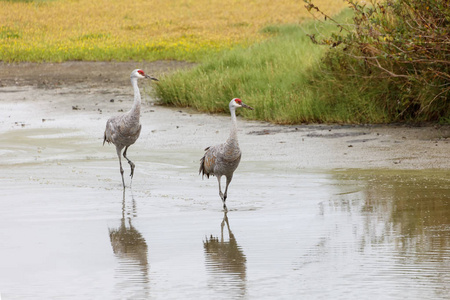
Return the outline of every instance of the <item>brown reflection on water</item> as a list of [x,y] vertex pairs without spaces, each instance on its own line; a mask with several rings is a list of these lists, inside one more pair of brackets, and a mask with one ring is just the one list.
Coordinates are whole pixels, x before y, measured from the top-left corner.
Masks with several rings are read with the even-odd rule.
[[443,254],[441,250],[449,250],[450,242],[450,177],[441,177],[437,174],[414,172],[402,172],[386,171],[362,175],[366,180],[366,186],[364,190],[365,202],[363,209],[367,216],[377,215],[385,224],[390,232],[395,232],[397,249],[405,252],[410,251],[412,246],[417,253],[431,251],[438,256]]
[[394,273],[398,276],[408,276],[418,283],[418,287],[423,286],[434,287],[436,295],[450,294],[450,197],[450,172],[437,171],[344,171],[335,173],[335,177],[342,185],[343,193],[331,202],[334,209],[346,210],[349,214],[362,216],[362,227],[355,226],[354,231],[361,253],[366,252],[368,248],[377,249],[383,249],[383,255],[392,257],[395,264],[381,272]]
[[[224,212],[224,216],[220,226],[221,233],[220,238],[212,235],[203,242],[207,272],[210,274],[210,282],[209,287],[227,294],[233,294],[229,297],[237,296],[240,297],[246,295],[246,258],[241,248],[238,244],[235,237],[230,228],[227,212]],[[228,239],[227,241],[224,234],[224,228],[226,224]]]
[[109,235],[114,254],[118,258],[119,264],[116,270],[117,287],[119,294],[123,293],[127,297],[144,297],[148,296],[149,277],[148,248],[146,241],[142,235],[132,224],[132,217],[136,217],[136,203],[132,196],[132,209],[130,213],[127,213],[126,204],[125,189],[123,193],[122,210],[122,217],[118,228],[109,229]]

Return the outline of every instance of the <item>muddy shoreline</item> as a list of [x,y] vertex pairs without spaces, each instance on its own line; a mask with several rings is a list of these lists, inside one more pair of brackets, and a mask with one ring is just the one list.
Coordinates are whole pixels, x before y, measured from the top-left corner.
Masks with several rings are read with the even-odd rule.
[[[290,169],[339,169],[354,168],[365,169],[370,168],[409,169],[450,169],[450,126],[428,125],[415,126],[403,125],[307,125],[281,126],[263,122],[239,120],[241,149],[248,158],[283,164]],[[1,114],[2,132],[33,127],[45,127],[50,126],[55,128],[67,126],[62,120],[69,116],[78,118],[85,128],[94,128],[99,137],[109,116],[128,110],[133,96],[128,77],[131,69],[140,67],[155,76],[161,77],[178,69],[192,67],[191,63],[172,61],[152,62],[85,62],[0,64],[0,103],[4,108]],[[210,144],[219,142],[227,136],[229,117],[196,113],[187,109],[169,108],[154,105],[153,100],[145,95],[142,116],[143,129],[148,128],[147,136],[150,141],[144,136],[136,145],[152,148],[176,150],[177,145],[193,149],[202,149]],[[140,86],[143,91],[151,89],[150,84],[144,83]],[[16,110],[13,106],[21,106],[21,110]],[[14,142],[5,140],[6,144]],[[35,117],[36,121],[29,121]]]
[[56,88],[66,86],[71,86],[81,84],[87,87],[104,87],[106,88],[121,87],[127,88],[129,84],[129,74],[134,69],[141,68],[156,76],[161,76],[179,69],[192,67],[194,63],[166,60],[168,61],[142,62],[92,62],[74,61],[59,63],[6,63],[0,62],[0,86],[4,87],[9,86],[32,86],[42,88]]

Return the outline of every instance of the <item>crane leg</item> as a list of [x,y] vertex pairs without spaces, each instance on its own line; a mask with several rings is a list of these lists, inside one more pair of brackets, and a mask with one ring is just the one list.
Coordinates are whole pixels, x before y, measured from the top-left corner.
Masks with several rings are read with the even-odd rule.
[[131,173],[130,175],[132,179],[134,174],[135,165],[132,161],[127,158],[126,153],[129,146],[126,146],[126,147],[123,153],[124,159],[125,157],[130,165],[131,169]]
[[224,209],[226,208],[225,204],[224,195],[222,192],[221,187],[221,176],[217,176],[219,189],[219,194],[223,203],[224,207]]
[[118,157],[119,159],[120,171],[122,179],[123,187],[125,190],[125,184],[123,175],[124,171],[122,167],[121,158],[121,149],[117,148],[116,147]]
[[225,192],[223,196],[224,210],[226,207],[225,202],[227,198],[227,193],[229,184],[231,183],[232,177],[231,175],[230,177],[226,177],[226,183]]

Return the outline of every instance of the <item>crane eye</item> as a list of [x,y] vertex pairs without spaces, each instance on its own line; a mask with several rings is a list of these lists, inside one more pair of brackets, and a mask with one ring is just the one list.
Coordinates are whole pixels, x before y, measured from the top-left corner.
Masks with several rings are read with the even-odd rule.
[[235,99],[235,101],[236,103],[240,104],[243,102],[239,99]]
[[144,71],[140,70],[138,70],[138,73],[143,76],[145,75]]

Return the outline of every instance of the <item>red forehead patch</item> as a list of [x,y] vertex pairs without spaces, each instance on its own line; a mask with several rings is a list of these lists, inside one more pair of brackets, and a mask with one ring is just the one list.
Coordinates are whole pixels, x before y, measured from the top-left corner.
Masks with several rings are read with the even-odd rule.
[[242,102],[242,100],[238,98],[236,98],[235,101],[236,103],[241,104]]
[[140,70],[138,70],[138,73],[143,76],[145,75],[144,71]]

